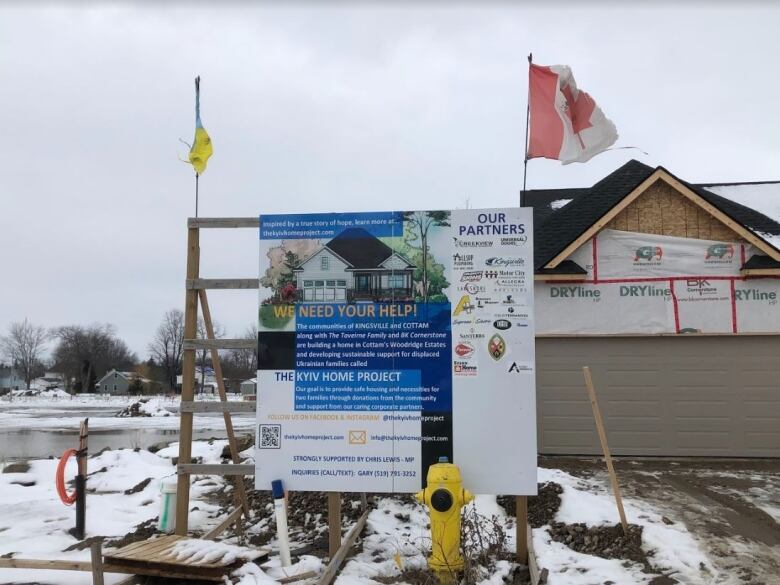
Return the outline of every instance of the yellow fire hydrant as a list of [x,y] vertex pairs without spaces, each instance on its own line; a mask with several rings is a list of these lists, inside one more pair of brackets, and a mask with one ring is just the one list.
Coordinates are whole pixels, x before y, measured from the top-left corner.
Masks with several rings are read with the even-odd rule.
[[463,569],[464,561],[460,553],[461,517],[461,508],[475,498],[471,492],[463,488],[459,468],[448,461],[447,457],[439,457],[439,463],[430,465],[427,476],[427,487],[416,494],[416,499],[429,507],[432,545],[431,554],[428,560],[429,566],[437,575],[442,582],[449,582],[455,573]]

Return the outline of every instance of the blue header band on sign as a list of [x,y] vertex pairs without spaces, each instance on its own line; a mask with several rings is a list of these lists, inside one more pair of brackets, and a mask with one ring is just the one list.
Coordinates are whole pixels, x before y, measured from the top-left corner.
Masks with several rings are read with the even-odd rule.
[[264,215],[260,216],[260,229],[259,236],[261,240],[302,239],[330,239],[351,228],[360,228],[376,237],[384,237],[401,236],[403,232],[403,217],[402,212],[338,213],[306,214],[286,214]]

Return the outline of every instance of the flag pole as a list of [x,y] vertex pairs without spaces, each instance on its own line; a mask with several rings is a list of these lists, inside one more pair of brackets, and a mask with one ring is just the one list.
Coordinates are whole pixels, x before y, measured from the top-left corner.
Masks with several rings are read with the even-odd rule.
[[198,211],[199,191],[199,175],[196,171],[196,178],[195,187],[196,185],[195,194],[195,216],[197,219],[198,215]]
[[525,152],[524,161],[523,184],[523,188],[520,197],[520,208],[525,205],[526,184],[527,174],[528,152],[529,124],[530,120],[530,68],[532,61],[532,53],[529,53],[528,58],[529,67],[528,84],[527,109],[525,137]]

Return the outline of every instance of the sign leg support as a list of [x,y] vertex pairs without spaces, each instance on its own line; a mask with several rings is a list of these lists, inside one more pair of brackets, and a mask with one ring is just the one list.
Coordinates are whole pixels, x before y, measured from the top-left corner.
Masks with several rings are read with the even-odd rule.
[[527,496],[516,496],[516,554],[518,563],[528,564],[528,533],[527,510]]
[[332,560],[340,548],[341,542],[341,492],[328,492],[328,511],[329,533],[329,556]]
[[623,505],[619,486],[614,468],[598,403],[594,387],[590,370],[588,366],[583,366],[583,372],[596,424],[599,437],[604,455],[610,478],[624,534],[628,535],[628,525]]

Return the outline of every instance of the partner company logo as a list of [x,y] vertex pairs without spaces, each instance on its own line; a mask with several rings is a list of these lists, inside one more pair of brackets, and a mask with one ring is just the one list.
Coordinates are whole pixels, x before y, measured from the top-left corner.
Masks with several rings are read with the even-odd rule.
[[470,282],[466,282],[463,286],[459,286],[458,289],[460,291],[464,291],[470,294],[475,294],[486,291],[486,287],[484,285],[480,285]]
[[483,271],[469,271],[462,273],[460,281],[463,282],[477,282],[482,281]]
[[455,354],[459,357],[466,360],[472,357],[475,351],[475,348],[473,344],[469,342],[459,342],[454,348]]
[[465,254],[455,253],[453,256],[453,267],[458,268],[473,268],[474,254]]
[[697,295],[701,297],[718,295],[718,288],[712,285],[707,279],[701,278],[695,278],[693,279],[686,279],[686,291],[691,294]]
[[472,326],[476,325],[480,325],[489,323],[491,321],[488,319],[479,319],[472,317],[468,319],[453,319],[451,323],[453,326],[466,325]]
[[520,246],[524,245],[527,241],[527,236],[518,236],[516,237],[502,237],[500,240],[500,244],[503,246]]
[[485,260],[485,265],[491,267],[499,267],[520,266],[524,266],[525,262],[523,258],[513,257],[491,257]]
[[493,327],[499,330],[506,330],[510,329],[512,325],[510,321],[506,319],[497,319],[497,320],[493,322]]
[[708,246],[705,255],[705,262],[709,264],[730,264],[733,259],[735,251],[733,244],[723,243],[719,243]]
[[488,351],[491,356],[495,361],[499,361],[505,354],[506,350],[506,344],[504,340],[500,335],[496,333],[488,340]]
[[460,248],[488,248],[493,246],[494,242],[493,240],[464,240],[453,236],[454,246]]
[[508,370],[508,373],[520,373],[526,371],[532,371],[532,368],[525,364],[519,364],[516,362],[512,362],[512,363]]
[[464,361],[453,361],[453,371],[455,375],[462,376],[477,376],[477,366]]
[[663,255],[662,247],[658,246],[641,246],[635,252],[634,262],[636,263],[642,260],[649,262],[656,259],[660,262]]
[[469,315],[470,315],[474,308],[475,307],[471,304],[471,300],[469,295],[463,295],[456,306],[453,312],[453,316],[457,316],[464,312]]

